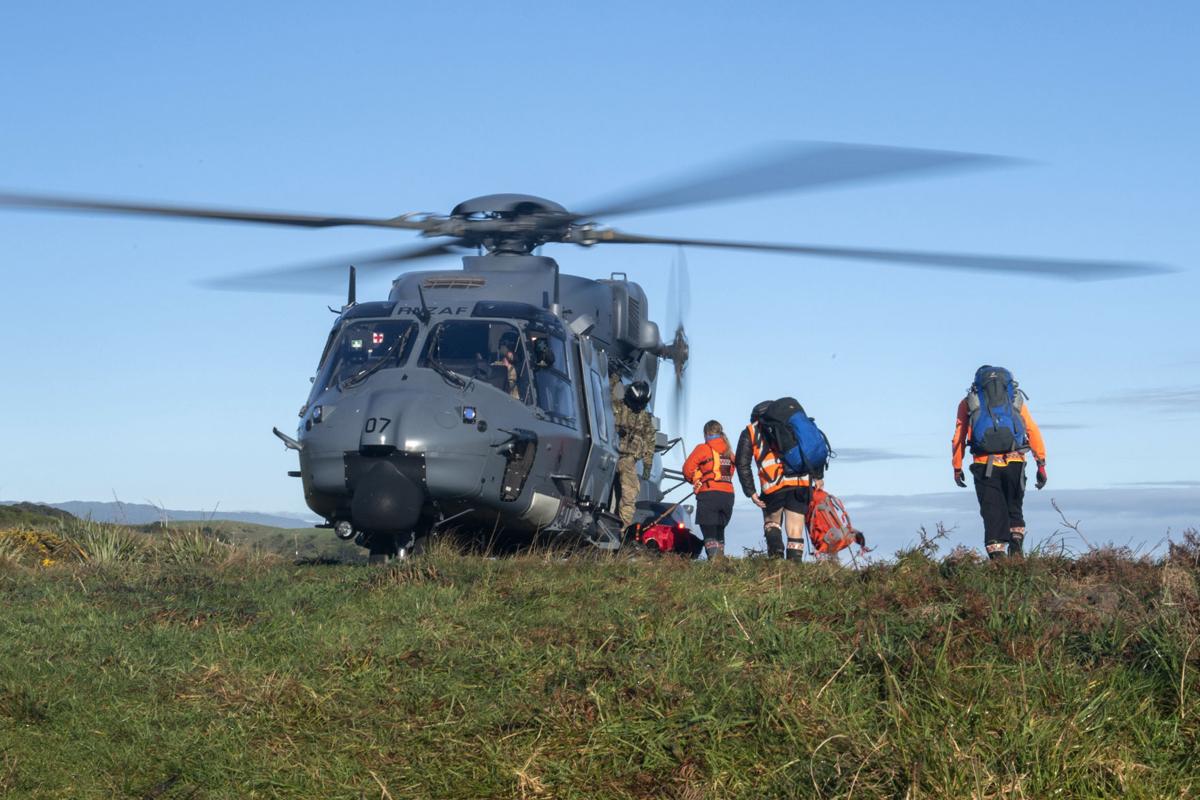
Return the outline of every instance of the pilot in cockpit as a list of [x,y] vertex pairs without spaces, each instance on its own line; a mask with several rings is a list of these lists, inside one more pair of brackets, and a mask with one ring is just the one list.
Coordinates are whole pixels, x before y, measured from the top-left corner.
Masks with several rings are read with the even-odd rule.
[[518,375],[515,364],[515,351],[517,337],[515,333],[505,333],[501,338],[498,347],[496,360],[491,363],[493,374],[497,375],[495,382],[498,388],[506,392],[515,399],[520,399],[520,392],[518,386]]

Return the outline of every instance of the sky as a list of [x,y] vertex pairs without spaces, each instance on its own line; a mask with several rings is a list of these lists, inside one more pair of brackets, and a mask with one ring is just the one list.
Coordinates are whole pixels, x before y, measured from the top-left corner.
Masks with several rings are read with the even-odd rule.
[[[1051,487],[1030,500],[1043,511],[1055,489],[1180,509],[1173,525],[1191,524],[1200,437],[1200,345],[1192,321],[1200,282],[1198,211],[1200,116],[1193,50],[1200,8],[1184,1],[1143,5],[1072,2],[983,4],[919,2],[582,4],[208,3],[6,4],[0,22],[0,188],[259,208],[372,215],[448,210],[462,199],[503,190],[538,194],[569,206],[779,141],[822,140],[959,150],[1022,158],[1023,166],[622,217],[621,228],[651,234],[1138,261],[1174,266],[1175,274],[1134,280],[1076,283],[695,249],[686,252],[692,281],[689,427],[714,417],[737,431],[755,401],[787,394],[799,397],[843,455],[830,470],[828,489],[844,496],[922,496],[953,491],[948,446],[956,404],[980,363],[1011,367],[1046,433]],[[389,231],[297,229],[1,212],[4,392],[0,393],[0,498],[51,501],[118,498],[179,508],[303,511],[294,459],[269,432],[293,426],[340,296],[240,294],[199,289],[201,279],[408,242]],[[622,270],[643,285],[660,320],[673,251],[667,248],[550,248],[566,272],[595,277]],[[978,522],[953,502],[944,515],[962,515],[964,541],[976,543]],[[361,282],[359,298],[386,295],[388,275]],[[1080,510],[1105,520],[1103,503]],[[1146,483],[1168,491],[1145,500]]]

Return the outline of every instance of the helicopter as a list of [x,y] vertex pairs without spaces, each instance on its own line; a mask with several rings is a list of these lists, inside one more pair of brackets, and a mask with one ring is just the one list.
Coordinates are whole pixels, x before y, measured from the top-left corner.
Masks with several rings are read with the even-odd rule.
[[[653,236],[626,232],[598,223],[598,219],[779,193],[823,189],[947,171],[1005,166],[1009,159],[960,152],[834,143],[789,143],[572,210],[550,200],[526,194],[489,194],[459,203],[448,214],[410,213],[381,218],[254,211],[0,192],[0,206],[18,209],[87,212],[318,228],[358,226],[410,231],[430,242],[312,264],[237,275],[208,282],[212,288],[295,291],[348,274],[347,296],[327,336],[294,437],[274,427],[273,434],[297,455],[305,502],[338,537],[368,548],[372,561],[384,561],[418,552],[432,537],[451,530],[491,542],[549,540],[615,551],[629,538],[617,513],[619,437],[612,408],[635,380],[649,383],[654,413],[661,364],[668,363],[675,382],[675,426],[684,408],[690,351],[683,316],[686,267],[673,268],[675,324],[671,334],[652,319],[646,291],[621,271],[598,280],[564,273],[555,259],[539,253],[545,245],[639,244],[727,249],[1077,280],[1096,280],[1166,272],[1166,267],[1141,263],[1035,258]],[[656,415],[655,457],[649,480],[641,481],[641,506],[652,507],[689,478],[663,466],[662,457],[678,444]],[[386,299],[358,302],[355,277],[360,270],[397,270]],[[463,253],[461,269],[411,271],[422,260]]]

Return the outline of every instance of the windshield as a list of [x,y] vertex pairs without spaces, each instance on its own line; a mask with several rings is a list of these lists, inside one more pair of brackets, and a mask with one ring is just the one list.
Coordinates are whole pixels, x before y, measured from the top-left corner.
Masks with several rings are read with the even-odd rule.
[[420,360],[420,365],[446,372],[450,377],[457,376],[486,383],[517,400],[527,403],[533,403],[529,362],[525,345],[516,327],[510,323],[476,320],[455,320],[437,324],[430,334]]
[[532,356],[536,403],[552,421],[571,427],[576,426],[575,394],[570,380],[565,340],[555,333],[536,330],[528,330],[528,349]]
[[409,356],[415,336],[415,321],[387,319],[383,320],[357,320],[344,326],[328,354],[315,383],[316,391],[323,391],[334,386],[362,379],[376,369],[388,368],[404,364]]
[[454,380],[455,376],[488,384],[526,405],[537,405],[555,422],[574,427],[576,415],[573,390],[568,373],[565,342],[559,335],[529,328],[524,337],[514,324],[501,321],[469,320],[453,320],[437,324],[428,337],[419,365],[446,372],[447,380]]

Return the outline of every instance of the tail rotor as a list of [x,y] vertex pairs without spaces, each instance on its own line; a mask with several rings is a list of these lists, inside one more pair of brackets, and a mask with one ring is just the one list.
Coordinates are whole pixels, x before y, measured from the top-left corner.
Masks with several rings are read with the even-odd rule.
[[690,309],[690,280],[685,253],[680,249],[672,261],[668,287],[667,305],[669,322],[674,324],[674,334],[671,343],[661,346],[658,355],[672,362],[674,378],[670,422],[675,436],[684,437],[687,429],[688,388],[687,367],[689,347],[686,331],[686,322]]

